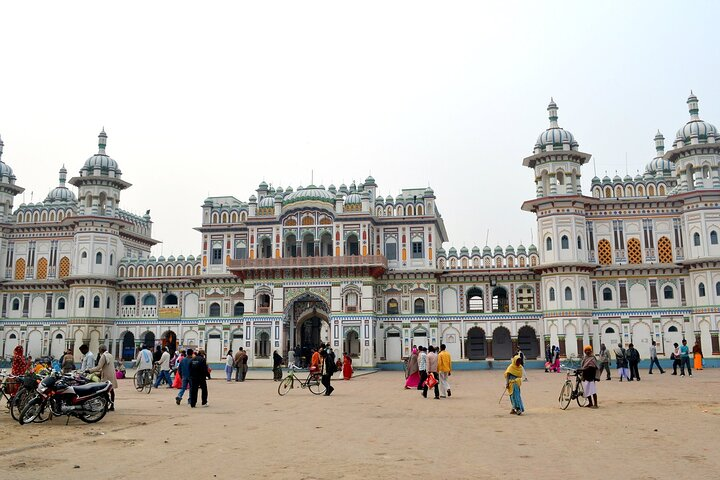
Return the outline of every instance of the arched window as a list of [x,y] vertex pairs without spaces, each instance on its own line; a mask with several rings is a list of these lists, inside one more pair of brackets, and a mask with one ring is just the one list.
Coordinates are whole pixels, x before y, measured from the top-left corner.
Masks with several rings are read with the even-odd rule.
[[605,333],[607,334],[611,334],[615,333],[615,330],[613,328],[609,327],[607,329],[606,327]]
[[701,245],[700,234],[696,232],[696,233],[693,234],[693,245],[695,246],[699,246]]
[[478,313],[484,311],[484,299],[482,290],[477,288],[472,288],[468,290],[466,295],[467,301],[467,313]]
[[581,236],[578,236],[577,239],[577,248],[578,250],[582,250],[582,240]]
[[178,304],[178,297],[174,294],[167,294],[165,298],[164,303],[165,305],[172,306],[177,306]]
[[508,312],[509,310],[508,294],[506,290],[500,287],[496,287],[492,292],[492,312]]
[[612,301],[613,297],[612,290],[608,287],[607,287],[602,290],[603,301]]
[[12,303],[12,310],[14,311],[18,311],[20,308],[20,303],[19,299],[15,298]]
[[572,301],[572,291],[570,287],[566,287],[564,291],[564,297],[566,301]]
[[244,303],[242,302],[238,302],[234,305],[233,314],[235,317],[244,315]]
[[85,297],[81,295],[78,300],[78,308],[84,308],[85,306]]
[[390,314],[397,314],[399,313],[398,304],[397,300],[393,299],[392,299],[387,302],[387,313]]
[[417,314],[424,314],[425,312],[425,301],[419,298],[414,301],[414,313]]
[[96,308],[100,308],[100,297],[98,296],[94,296],[93,301],[93,308],[98,309]]
[[664,287],[663,292],[664,298],[669,300],[674,298],[674,292],[673,288],[669,285],[668,285]]
[[60,298],[58,301],[57,308],[59,310],[65,310],[66,306],[66,302],[64,298]]
[[110,254],[109,261],[109,265],[112,266],[113,266],[114,260],[114,255],[112,254]]
[[585,301],[586,297],[585,296],[585,290],[583,286],[581,286],[580,289],[580,299],[581,301]]
[[215,302],[210,305],[209,310],[209,316],[212,317],[219,317],[221,313],[220,303]]
[[550,302],[554,302],[555,300],[555,291],[553,287],[550,287],[549,292],[549,300]]
[[720,296],[720,282],[717,282],[716,285],[716,294],[719,298]]
[[96,255],[96,259],[95,261],[97,265],[98,265],[102,264],[102,260],[103,256],[101,252],[97,252]]
[[598,243],[598,262],[602,265],[610,265],[612,262],[612,252],[611,248],[610,243],[607,239],[601,239]]
[[659,263],[673,263],[672,245],[668,237],[664,236],[658,240],[658,253]]
[[569,249],[569,240],[567,236],[563,235],[561,238],[561,249]]
[[87,259],[87,252],[83,251],[81,254],[81,259]]
[[125,295],[123,298],[123,305],[126,306],[135,306],[136,304],[136,300],[134,295]]
[[642,251],[639,239],[633,237],[629,239],[627,243],[628,264],[642,264]]
[[151,294],[148,294],[143,297],[142,302],[143,306],[153,306],[157,305],[157,300],[155,296]]
[[551,251],[552,249],[552,239],[549,237],[547,237],[546,240],[546,251]]
[[704,283],[700,283],[698,286],[698,293],[699,297],[704,297],[706,296],[706,292]]
[[718,236],[717,232],[713,230],[713,231],[710,232],[710,243],[713,245],[717,245],[718,243]]

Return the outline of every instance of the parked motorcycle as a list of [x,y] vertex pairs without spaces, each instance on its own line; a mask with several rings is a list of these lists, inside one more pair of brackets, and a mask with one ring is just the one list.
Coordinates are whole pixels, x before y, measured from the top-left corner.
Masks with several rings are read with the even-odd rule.
[[68,378],[55,372],[43,379],[38,386],[34,397],[26,405],[20,414],[19,423],[24,424],[33,422],[37,418],[43,415],[48,408],[53,416],[65,415],[69,417],[74,416],[87,423],[94,423],[102,419],[107,411],[112,385],[109,381],[78,385],[72,378]]

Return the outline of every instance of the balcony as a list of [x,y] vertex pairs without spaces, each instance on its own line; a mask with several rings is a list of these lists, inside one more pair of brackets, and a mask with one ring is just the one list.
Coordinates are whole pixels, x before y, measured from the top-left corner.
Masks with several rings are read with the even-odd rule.
[[121,306],[120,311],[120,316],[123,318],[128,318],[135,317],[136,315],[136,306]]
[[157,310],[157,306],[142,306],[141,309],[141,315],[139,315],[143,318],[157,318],[158,313]]
[[229,266],[230,272],[244,279],[250,274],[264,270],[269,271],[274,270],[297,269],[342,268],[369,268],[372,276],[377,277],[383,274],[387,269],[387,259],[381,255],[371,255],[367,256],[350,256],[298,257],[276,258],[246,259],[232,260]]

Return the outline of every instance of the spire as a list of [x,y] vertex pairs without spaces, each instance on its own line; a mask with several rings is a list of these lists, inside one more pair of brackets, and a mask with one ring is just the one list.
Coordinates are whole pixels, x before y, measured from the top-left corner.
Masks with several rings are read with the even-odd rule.
[[59,183],[60,187],[65,187],[66,181],[67,171],[64,164],[63,165],[59,172]]
[[558,124],[557,122],[558,116],[557,112],[558,108],[552,96],[550,102],[547,108],[548,113],[550,122],[550,128],[558,128]]
[[105,149],[107,142],[107,135],[104,130],[104,126],[101,132],[98,137],[99,138],[98,142],[99,149],[98,153],[101,155],[105,155]]
[[656,150],[657,157],[662,157],[664,154],[664,137],[658,129],[657,133],[654,138]]
[[699,120],[699,110],[698,99],[691,90],[690,95],[687,100],[690,116],[691,114],[691,120]]
[[4,144],[0,135],[0,161],[2,161],[2,156]]

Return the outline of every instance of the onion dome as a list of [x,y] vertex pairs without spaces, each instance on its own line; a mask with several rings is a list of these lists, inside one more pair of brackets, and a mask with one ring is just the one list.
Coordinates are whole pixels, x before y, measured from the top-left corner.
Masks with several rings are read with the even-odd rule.
[[613,178],[613,183],[622,183],[622,178],[620,176],[616,174]]
[[503,250],[501,246],[499,245],[497,245],[494,250],[494,255],[503,255]]
[[196,258],[192,255],[189,255],[187,258],[188,261],[194,261],[195,259]]
[[656,150],[656,156],[646,165],[645,172],[655,175],[659,172],[666,176],[670,176],[674,170],[675,167],[673,162],[664,158],[664,138],[659,129],[654,139]]
[[282,187],[278,187],[276,191],[276,195],[279,194],[282,196],[285,193]]
[[358,191],[357,187],[355,182],[353,181],[350,186],[349,191],[350,193],[354,193]]
[[396,198],[396,204],[403,204],[405,201],[405,199],[402,193],[400,193]]
[[161,256],[158,258],[158,262],[165,262],[166,260],[167,259],[163,256]]
[[424,193],[424,197],[433,197],[434,195],[434,190],[429,186],[425,189]]
[[45,202],[75,202],[76,200],[75,194],[69,189],[66,186],[67,171],[63,165],[59,172],[59,186],[50,191],[48,195],[45,200]]
[[687,102],[691,119],[681,128],[677,132],[675,141],[673,145],[675,148],[680,140],[686,145],[693,143],[693,139],[697,139],[695,143],[707,143],[710,138],[713,142],[717,138],[718,134],[716,127],[709,123],[704,121],[699,118],[699,103],[697,97],[691,92]]
[[185,261],[185,257],[182,255],[180,255],[177,257],[177,261]]
[[375,180],[370,174],[365,180],[365,186],[377,186],[375,182]]
[[535,145],[535,149],[546,150],[563,150],[565,145],[568,145],[569,149],[573,150],[577,150],[579,146],[571,132],[562,129],[557,122],[558,116],[557,112],[558,108],[552,97],[547,109],[549,115],[550,127],[540,134]]
[[151,255],[148,259],[148,261],[152,263],[157,261],[156,257],[152,256]]
[[2,157],[4,146],[4,144],[0,136],[0,181],[4,183],[14,183],[16,178],[11,167],[2,161]]
[[121,172],[116,161],[107,155],[105,151],[107,140],[107,135],[103,129],[98,137],[98,153],[92,156],[86,160],[80,172],[86,176],[90,176],[94,175],[96,170],[100,170],[100,175],[108,176],[111,172],[116,176],[120,176]]
[[469,255],[469,251],[467,247],[465,246],[463,246],[460,251],[460,255],[463,256],[467,256]]
[[517,253],[518,255],[522,255],[526,254],[526,249],[524,245],[522,244],[520,244],[517,249]]
[[176,260],[174,256],[172,255],[170,255],[167,260],[169,262],[174,262]]
[[605,186],[605,184],[610,184],[612,181],[608,175],[605,175],[602,180],[602,182]]
[[361,204],[362,198],[360,197],[362,196],[357,193],[350,193],[345,199],[345,205]]
[[274,201],[278,203],[282,203],[283,199],[283,195],[281,192],[277,192],[274,197]]
[[330,192],[324,189],[319,188],[313,185],[310,185],[305,188],[300,188],[295,192],[293,192],[285,197],[284,202],[285,205],[305,201],[316,201],[334,204],[335,196]]
[[266,190],[268,189],[268,185],[264,180],[259,184],[258,189],[259,190]]
[[393,197],[390,195],[388,195],[385,200],[386,204],[393,204],[394,202]]
[[479,247],[478,246],[474,246],[472,249],[472,255],[480,255],[481,252]]
[[537,247],[533,244],[531,244],[528,248],[528,254],[537,253]]
[[441,246],[437,251],[438,256],[443,256],[447,253],[446,252]]
[[508,245],[505,250],[505,253],[508,254],[514,254],[515,252],[515,250],[513,246],[512,245]]
[[384,202],[384,198],[380,195],[378,195],[375,200],[376,204],[383,204]]
[[449,256],[457,256],[457,251],[455,247],[451,247],[449,250]]
[[256,203],[257,201],[257,197],[255,195],[251,195],[249,198],[249,203]]
[[489,246],[485,246],[483,249],[483,255],[491,255],[492,251],[490,247]]
[[348,189],[346,185],[343,183],[339,186],[338,192],[345,194],[349,193],[348,192]]
[[634,177],[634,181],[637,182],[641,182],[643,181],[643,177],[639,173]]
[[599,185],[601,182],[600,178],[596,176],[592,178],[591,183],[593,185]]
[[334,196],[337,192],[337,191],[336,187],[332,184],[330,184],[328,188],[328,191],[332,193]]
[[287,195],[293,192],[293,188],[290,186],[288,186],[285,191],[285,195]]

